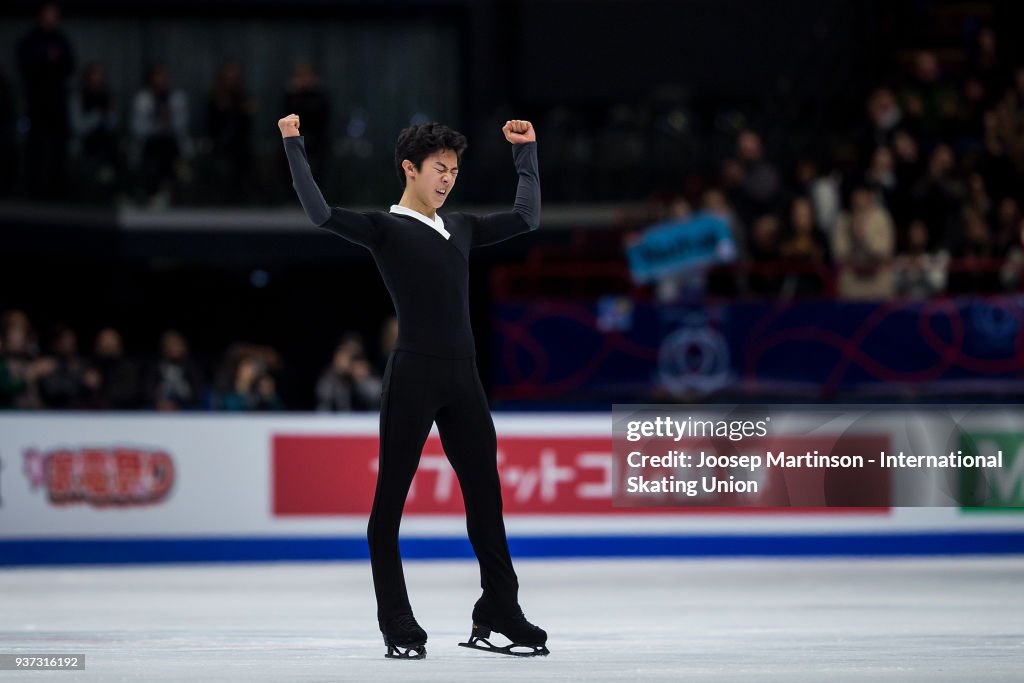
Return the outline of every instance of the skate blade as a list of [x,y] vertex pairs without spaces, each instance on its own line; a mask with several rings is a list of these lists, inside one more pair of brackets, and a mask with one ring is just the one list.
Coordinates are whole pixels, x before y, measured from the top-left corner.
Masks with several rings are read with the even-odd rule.
[[426,650],[425,645],[403,646],[388,645],[388,650],[384,657],[394,659],[425,659],[426,655]]
[[[498,654],[521,657],[525,657],[546,656],[550,653],[546,646],[532,646],[513,643],[506,646],[496,646],[485,638],[479,637],[473,637],[468,642],[458,643],[459,646],[491,653]],[[514,650],[513,648],[530,648],[529,651],[522,652]],[[478,644],[482,642],[484,645]]]

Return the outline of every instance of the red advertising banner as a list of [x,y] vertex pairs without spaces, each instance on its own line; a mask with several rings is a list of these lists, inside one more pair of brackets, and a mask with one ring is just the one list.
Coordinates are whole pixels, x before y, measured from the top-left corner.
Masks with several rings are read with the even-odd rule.
[[[546,436],[500,436],[498,442],[498,467],[502,486],[504,511],[508,514],[635,514],[666,512],[668,508],[613,506],[613,478],[616,474],[610,437]],[[369,515],[377,477],[378,440],[376,436],[325,435],[275,435],[272,439],[272,479],[273,515]],[[433,436],[426,442],[404,511],[409,514],[465,514],[458,480],[444,453],[439,439]],[[780,507],[670,507],[675,513],[754,512],[816,513],[869,512],[869,509],[805,507],[823,504],[819,499],[795,500],[794,492],[807,483],[804,476],[821,482],[821,472],[810,471],[802,474],[791,471],[777,481],[790,491],[788,496],[770,496]],[[868,474],[873,491],[883,490],[883,498],[888,499],[888,487],[873,472]],[[788,447],[805,446],[802,440],[790,439],[776,445]],[[857,446],[883,446],[884,442],[870,439]],[[679,499],[663,501],[662,505],[678,506],[687,504]],[[887,510],[887,502],[880,502],[875,511]]]
[[[502,485],[504,510],[508,513],[564,513],[587,514],[617,512],[611,507],[612,461],[610,437],[500,437],[498,449],[498,465]],[[369,514],[377,477],[378,438],[373,436],[336,436],[274,435],[272,444],[273,510],[275,515],[318,515]],[[465,514],[458,481],[444,453],[439,438],[431,436],[425,445],[406,505],[406,512],[416,514]]]
[[85,447],[64,447],[48,451],[35,449],[25,450],[23,470],[32,489],[44,489],[50,502],[57,505],[76,503],[87,503],[97,507],[157,504],[165,499],[175,482],[176,472],[175,462],[166,451],[155,449],[89,446]]

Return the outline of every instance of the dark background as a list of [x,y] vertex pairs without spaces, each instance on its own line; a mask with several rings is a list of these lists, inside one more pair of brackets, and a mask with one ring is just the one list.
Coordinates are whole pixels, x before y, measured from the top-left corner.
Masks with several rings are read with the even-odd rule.
[[[459,206],[507,208],[514,190],[514,176],[498,126],[508,115],[535,120],[539,133],[546,206],[649,202],[667,193],[683,191],[687,173],[710,173],[730,150],[737,130],[749,126],[759,130],[769,155],[785,168],[804,155],[843,154],[863,119],[866,94],[879,83],[898,83],[911,51],[919,46],[962,49],[964,31],[942,26],[955,3],[848,0],[745,2],[738,0],[561,0],[238,2],[177,0],[173,2],[63,2],[64,28],[87,46],[117,47],[138,62],[108,64],[114,86],[125,100],[138,85],[143,61],[163,57],[182,73],[193,74],[238,50],[255,57],[246,77],[251,87],[276,93],[291,56],[302,52],[330,61],[336,35],[360,41],[361,58],[337,57],[340,71],[322,72],[334,95],[333,123],[340,136],[358,108],[367,116],[372,153],[359,159],[339,153],[321,182],[331,204],[383,207],[398,199],[389,145],[414,108],[466,131],[471,143],[454,202]],[[131,354],[153,353],[158,333],[171,327],[184,330],[197,356],[212,367],[232,339],[272,344],[289,360],[281,388],[289,407],[309,408],[311,383],[342,332],[356,329],[372,341],[392,307],[369,254],[335,237],[312,229],[246,230],[244,213],[230,227],[138,229],[116,203],[28,202],[17,183],[4,188],[5,208],[0,214],[0,309],[23,308],[43,331],[60,322],[78,329],[83,347],[103,325],[120,326]],[[567,108],[599,148],[615,106],[655,108],[668,99],[686,115],[685,153],[663,166],[624,167],[591,179],[592,170],[559,164],[554,149],[560,142],[550,121]],[[541,233],[478,253],[473,273],[473,309],[484,374],[490,349],[490,273],[493,265],[522,261],[533,248],[568,246],[576,231],[551,220]],[[236,209],[297,207],[283,166],[276,121],[284,113],[267,97],[260,104],[253,135],[265,188]],[[39,3],[15,1],[0,4],[0,71],[13,78],[12,39],[29,28]],[[1021,2],[979,3],[992,25],[1016,28],[1024,17]],[[380,42],[398,27],[417,40],[391,49]],[[186,199],[185,206],[217,206],[215,187]],[[184,76],[177,83],[200,97],[210,79]],[[233,43],[235,22],[248,26],[255,43]],[[309,31],[310,43],[273,41],[279,30],[290,39]],[[1003,32],[1002,46],[1015,60],[1016,36]],[[253,286],[255,271],[267,274],[266,286]],[[164,42],[164,27],[174,25],[175,42]],[[403,99],[415,86],[420,100]],[[92,57],[80,48],[79,65]],[[159,54],[170,44],[177,54]],[[423,60],[426,53],[448,61]]]

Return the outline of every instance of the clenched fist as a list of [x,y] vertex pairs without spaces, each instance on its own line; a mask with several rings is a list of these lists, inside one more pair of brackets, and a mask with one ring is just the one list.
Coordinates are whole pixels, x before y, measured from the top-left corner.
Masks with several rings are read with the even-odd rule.
[[517,144],[536,141],[536,136],[535,131],[532,125],[529,121],[521,120],[508,120],[502,128],[502,131],[509,142],[513,144]]
[[298,115],[294,114],[289,115],[280,119],[278,123],[282,136],[285,137],[299,136],[300,134],[299,130],[300,120]]

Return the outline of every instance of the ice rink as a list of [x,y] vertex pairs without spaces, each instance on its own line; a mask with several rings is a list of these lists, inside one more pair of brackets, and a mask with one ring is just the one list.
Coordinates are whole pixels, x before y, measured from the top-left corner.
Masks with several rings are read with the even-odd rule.
[[0,680],[179,681],[524,681],[531,680],[632,681],[1019,681],[1024,663],[1024,558],[934,558],[926,559],[742,559],[519,561],[521,600],[528,618],[549,630],[550,657],[519,659],[458,648],[470,629],[469,612],[479,589],[475,562],[407,561],[406,572],[416,616],[429,633],[426,661],[387,661],[377,626],[368,564],[364,562],[5,569],[0,576],[0,653],[85,653],[85,672],[0,672]]

